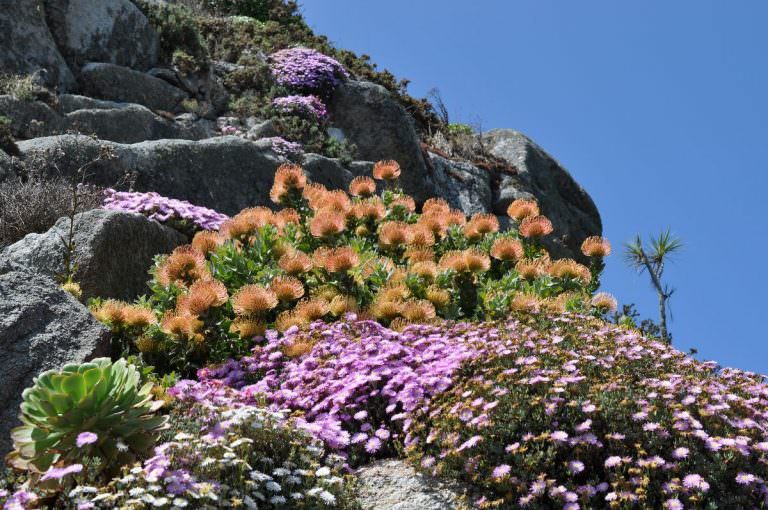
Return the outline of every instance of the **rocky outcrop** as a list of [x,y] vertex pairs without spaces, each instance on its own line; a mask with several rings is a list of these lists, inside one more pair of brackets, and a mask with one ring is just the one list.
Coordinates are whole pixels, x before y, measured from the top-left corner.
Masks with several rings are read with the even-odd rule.
[[451,510],[459,508],[460,494],[456,488],[418,473],[411,466],[400,460],[380,460],[359,469],[356,473],[358,482],[359,494],[358,499],[363,510]]
[[[131,172],[135,177],[134,189],[138,191],[154,191],[162,195],[185,200],[232,215],[247,207],[258,205],[271,205],[269,194],[277,167],[286,161],[272,151],[269,139],[254,142],[231,136],[213,138],[200,141],[172,140],[149,141],[130,145],[94,140],[88,137],[75,135],[64,135],[23,141],[18,143],[23,158],[43,159],[53,164],[65,175],[74,173],[80,166],[96,157],[103,146],[115,153],[116,158],[101,161],[90,168],[91,182],[105,186],[113,186]],[[346,169],[336,160],[316,155],[308,155],[308,170],[313,177],[333,188],[346,188],[354,174]],[[350,168],[364,168],[365,163],[360,163]]]
[[69,294],[61,289],[49,278],[24,271],[13,271],[4,274],[0,273],[0,371],[3,383],[0,387],[0,400],[3,404],[0,414],[0,456],[11,449],[10,429],[20,424],[17,417],[21,400],[21,390],[32,385],[32,378],[45,370],[59,368],[67,363],[82,362],[96,357],[109,355],[109,331],[91,316],[89,311]]
[[45,13],[48,26],[59,49],[73,70],[77,70],[88,62],[105,62],[143,70],[148,69],[156,63],[158,55],[159,37],[141,11],[129,0],[100,0],[96,2],[89,0],[44,0]]
[[600,216],[596,206],[588,194],[558,162],[525,135],[516,131],[507,129],[496,129],[483,134],[483,142],[489,152],[508,163],[516,169],[515,173],[508,172],[500,173],[495,188],[493,203],[493,213],[504,214],[508,205],[517,198],[537,198],[543,213],[551,219],[555,230],[546,240],[547,247],[554,256],[582,258],[579,247],[585,237],[602,234],[602,225]]
[[41,78],[44,83],[62,90],[68,89],[75,84],[75,78],[59,50],[46,23],[42,0],[0,0],[0,71],[7,74],[35,74],[43,70]]
[[[75,215],[75,250],[73,263],[76,268],[74,279],[80,284],[84,298],[98,297],[130,300],[147,291],[148,271],[155,255],[170,252],[176,247],[187,242],[186,236],[141,215],[101,209],[96,209]],[[48,232],[41,234],[30,234],[4,250],[0,259],[0,271],[14,269],[26,269],[52,278],[64,271],[64,246],[62,238],[67,239],[70,218],[61,218]]]
[[447,201],[453,207],[463,211],[467,215],[491,212],[493,195],[491,174],[488,170],[477,167],[469,163],[451,160],[430,152],[428,156],[428,160],[439,196]]
[[355,144],[358,157],[363,160],[374,161],[385,159],[396,160],[404,170],[400,182],[404,190],[420,202],[438,194],[437,190],[423,157],[420,142],[411,117],[400,104],[395,101],[384,87],[368,82],[349,81],[337,87],[329,104],[332,128],[340,130],[340,136]]
[[[11,128],[15,137],[23,139],[50,136],[72,132],[76,132],[106,140],[122,143],[135,143],[147,140],[168,139],[182,139],[197,140],[207,138],[215,134],[214,122],[203,119],[197,119],[191,122],[180,122],[165,119],[143,106],[136,104],[101,101],[88,98],[61,100],[58,106],[65,111],[59,111],[40,101],[26,101],[7,96],[0,96],[0,114],[12,120]],[[82,108],[71,110],[75,103],[81,103]],[[65,96],[69,98],[79,98],[82,96]]]
[[152,110],[159,110],[171,112],[177,111],[182,100],[189,97],[187,93],[159,78],[124,67],[107,63],[90,63],[82,67],[79,78],[80,85],[84,93],[95,98],[119,102],[136,103],[147,107]]

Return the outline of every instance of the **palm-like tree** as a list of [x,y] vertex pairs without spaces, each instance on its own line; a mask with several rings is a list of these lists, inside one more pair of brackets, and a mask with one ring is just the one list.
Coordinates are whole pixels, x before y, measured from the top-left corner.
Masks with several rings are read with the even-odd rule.
[[683,242],[676,237],[668,229],[656,238],[651,237],[650,246],[646,248],[640,236],[636,236],[635,240],[626,245],[626,259],[629,266],[637,269],[639,273],[647,271],[650,276],[652,284],[659,298],[659,310],[660,320],[659,324],[662,340],[670,342],[667,326],[667,302],[675,290],[661,282],[665,264],[671,259],[671,255],[683,248]]

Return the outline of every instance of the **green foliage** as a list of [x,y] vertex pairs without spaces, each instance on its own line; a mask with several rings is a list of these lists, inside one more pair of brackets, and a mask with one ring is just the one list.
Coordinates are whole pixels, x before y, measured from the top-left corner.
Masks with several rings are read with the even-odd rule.
[[[8,463],[18,469],[39,473],[45,472],[51,465],[68,465],[79,462],[86,457],[100,458],[102,470],[108,473],[121,465],[146,455],[153,445],[158,433],[164,426],[167,418],[154,414],[158,406],[151,395],[152,383],[139,387],[140,374],[134,366],[121,359],[113,363],[109,358],[100,358],[88,363],[65,365],[62,369],[46,371],[34,379],[34,386],[23,391],[20,417],[23,425],[11,431],[15,450],[7,456]],[[96,442],[80,448],[76,446],[78,435],[89,431],[99,436]]]
[[187,55],[197,68],[205,69],[208,65],[208,49],[201,33],[199,19],[186,6],[167,3],[160,3],[147,0],[138,0],[137,4],[143,11],[160,36],[160,48],[163,59],[167,62],[171,62],[175,53],[180,52]]
[[448,133],[452,135],[472,135],[473,131],[472,127],[466,124],[456,123],[451,123],[446,126]]
[[3,151],[9,155],[17,157],[21,155],[12,133],[11,124],[12,124],[11,120],[4,116],[0,116],[0,150]]

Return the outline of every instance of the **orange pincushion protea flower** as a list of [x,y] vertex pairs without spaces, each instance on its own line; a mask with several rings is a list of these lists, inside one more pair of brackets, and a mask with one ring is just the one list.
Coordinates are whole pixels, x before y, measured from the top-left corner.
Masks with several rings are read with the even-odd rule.
[[108,323],[112,325],[121,325],[125,324],[126,318],[125,310],[129,305],[122,301],[110,299],[103,302],[96,308],[92,310],[92,314],[101,322]]
[[390,321],[400,316],[402,313],[404,306],[403,301],[375,300],[369,308],[371,314],[378,319],[388,320]]
[[616,299],[610,294],[603,292],[598,293],[592,298],[591,303],[594,307],[602,311],[607,312],[612,312],[617,310],[618,303]]
[[253,235],[259,229],[274,222],[274,213],[268,208],[259,206],[245,209],[233,217],[223,223],[220,232],[230,239],[240,239],[243,237]]
[[310,352],[314,346],[314,342],[300,341],[295,341],[282,347],[282,351],[284,355],[290,358],[297,358],[302,356]]
[[554,230],[551,222],[547,217],[540,215],[536,216],[531,216],[525,217],[519,227],[519,231],[522,236],[528,238],[540,238],[549,234]]
[[349,190],[351,195],[358,197],[368,197],[372,195],[376,192],[376,184],[374,180],[366,176],[357,176],[350,181]]
[[294,314],[299,317],[305,322],[310,323],[320,319],[327,315],[330,311],[329,303],[324,299],[312,298],[314,299],[305,300],[298,303],[294,309]]
[[449,304],[451,299],[450,291],[434,286],[430,286],[426,292],[426,296],[429,301],[437,308],[441,308]]
[[267,324],[261,320],[254,319],[243,317],[237,317],[231,324],[229,329],[231,333],[235,333],[244,339],[249,339],[258,336],[263,336],[266,331]]
[[383,224],[379,232],[379,244],[386,249],[392,249],[404,245],[409,244],[411,240],[411,235],[410,226],[403,222],[390,221]]
[[447,213],[435,213],[431,212],[423,215],[417,220],[417,225],[422,225],[427,228],[432,232],[434,237],[442,237],[445,233],[448,227],[448,222]]
[[297,225],[300,224],[301,220],[299,213],[295,209],[291,208],[286,208],[277,212],[274,216],[274,223],[278,228],[283,229],[286,225],[291,224]]
[[400,165],[395,161],[391,160],[383,160],[375,163],[373,170],[373,177],[377,180],[384,180],[389,181],[397,179],[401,173]]
[[402,310],[402,314],[404,318],[411,322],[421,322],[430,320],[436,317],[436,311],[434,306],[430,301],[424,300],[416,300],[412,301],[409,301],[405,303]]
[[308,201],[309,207],[313,210],[317,208],[318,203],[327,192],[328,194],[328,189],[324,185],[317,183],[308,183],[305,187],[302,193],[303,198]]
[[218,232],[206,231],[196,232],[193,238],[191,245],[204,255],[206,255],[216,250],[219,246],[223,244],[226,238]]
[[386,209],[384,204],[379,197],[373,197],[354,204],[352,211],[354,217],[361,220],[368,219],[375,221],[381,220],[386,215]]
[[430,281],[434,280],[437,276],[439,272],[439,267],[435,262],[431,261],[422,261],[414,263],[411,267],[409,271],[413,274]]
[[345,272],[355,267],[359,264],[359,256],[351,247],[341,247],[328,251],[322,261],[323,268],[330,273],[340,273]]
[[299,251],[291,253],[287,253],[281,256],[278,261],[278,265],[283,271],[289,275],[294,276],[300,275],[309,272],[313,266],[312,260],[304,253]]
[[507,215],[511,218],[519,222],[525,218],[540,215],[540,212],[538,204],[534,199],[521,199],[514,200],[507,208]]
[[333,315],[338,317],[350,312],[356,312],[358,309],[357,300],[353,296],[341,295],[336,295],[331,301],[329,305],[330,310]]
[[581,250],[583,254],[589,257],[595,257],[602,258],[611,254],[611,246],[609,241],[599,236],[592,236],[585,239],[581,246]]
[[252,315],[259,316],[267,313],[278,305],[278,299],[273,291],[260,286],[252,284],[253,285],[247,285],[238,290],[232,299],[232,305],[235,312],[240,315]]
[[303,190],[307,183],[306,175],[300,166],[292,164],[283,164],[277,170],[275,175],[274,182],[270,192],[270,197],[273,202],[280,204],[290,191],[297,190]]
[[334,190],[325,192],[316,202],[316,211],[327,210],[345,214],[345,215],[351,212],[352,208],[352,204],[348,195],[343,190]]
[[295,326],[301,328],[309,324],[309,322],[302,317],[292,311],[284,311],[279,314],[275,322],[275,327],[279,332],[284,332]]
[[136,305],[125,306],[123,310],[124,323],[127,327],[146,327],[152,324],[157,324],[157,319],[154,313],[151,309]]
[[501,239],[497,239],[491,247],[490,254],[494,259],[505,261],[516,261],[524,257],[524,249],[522,244],[519,240],[506,238]]
[[516,263],[515,268],[522,278],[529,281],[534,280],[545,274],[545,265],[540,260],[522,259]]
[[510,309],[514,311],[531,312],[538,312],[540,308],[540,302],[537,296],[523,293],[517,293],[510,303]]
[[203,324],[197,317],[187,314],[180,314],[176,312],[167,312],[163,317],[160,323],[160,329],[165,333],[169,335],[190,338],[196,337]]
[[439,215],[444,215],[450,213],[450,207],[447,201],[443,199],[439,198],[430,198],[423,203],[422,210],[422,214],[426,215],[430,214]]
[[277,277],[272,280],[268,288],[274,292],[279,301],[284,302],[297,300],[304,296],[305,292],[303,283],[295,277]]
[[456,210],[452,210],[446,215],[445,220],[447,226],[462,226],[466,225],[467,221],[466,217],[462,211]]
[[402,301],[410,297],[410,291],[408,287],[401,283],[392,283],[387,286],[380,289],[376,299],[379,301]]
[[592,278],[590,270],[585,266],[571,259],[559,259],[551,263],[547,271],[552,277],[563,279],[576,279],[585,284],[590,283]]
[[452,270],[460,273],[468,270],[465,256],[463,251],[447,251],[441,258],[439,262],[440,269],[448,270]]
[[177,303],[177,311],[182,314],[187,314],[195,316],[201,315],[212,308],[224,305],[228,299],[228,293],[224,284],[219,281],[210,279],[212,280],[201,280],[197,281],[190,286],[188,293],[179,296]]
[[404,257],[412,264],[419,262],[428,261],[434,261],[434,252],[431,248],[423,247],[413,246],[406,249],[404,253]]
[[474,248],[463,251],[466,266],[468,271],[477,273],[487,271],[490,267],[490,259],[486,253]]
[[187,286],[198,280],[210,278],[210,273],[207,267],[205,257],[199,250],[190,245],[178,246],[161,264],[156,271],[155,278],[161,285],[166,286],[174,285]]
[[317,238],[326,238],[339,234],[345,230],[346,226],[346,219],[343,213],[327,210],[318,210],[310,221],[309,225],[311,234]]
[[464,228],[465,237],[470,240],[476,240],[487,234],[498,232],[499,228],[499,222],[497,217],[492,214],[478,213],[473,216]]
[[415,202],[413,198],[407,195],[401,195],[393,200],[390,204],[390,208],[400,207],[406,210],[407,212],[412,213],[416,210],[416,206]]
[[416,223],[418,224],[410,225],[410,245],[416,247],[428,247],[435,244],[435,236],[431,229],[426,225]]

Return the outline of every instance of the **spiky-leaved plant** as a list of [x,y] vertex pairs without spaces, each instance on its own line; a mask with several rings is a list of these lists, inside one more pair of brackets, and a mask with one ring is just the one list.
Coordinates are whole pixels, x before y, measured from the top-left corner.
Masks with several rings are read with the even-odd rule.
[[[61,370],[49,370],[35,378],[33,386],[23,391],[20,418],[24,424],[11,432],[15,450],[6,457],[9,464],[18,469],[40,473],[55,465],[72,464],[86,457],[100,458],[102,469],[107,472],[148,452],[154,443],[158,432],[164,428],[167,418],[155,413],[163,403],[152,399],[151,382],[139,387],[140,377],[138,370],[123,359],[113,362],[108,358],[99,358],[87,363],[65,365]],[[97,441],[84,447],[77,447],[77,436],[85,431],[97,435]]]

